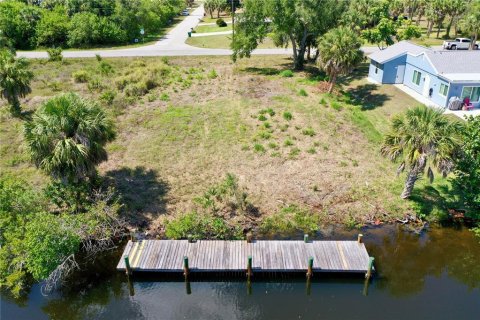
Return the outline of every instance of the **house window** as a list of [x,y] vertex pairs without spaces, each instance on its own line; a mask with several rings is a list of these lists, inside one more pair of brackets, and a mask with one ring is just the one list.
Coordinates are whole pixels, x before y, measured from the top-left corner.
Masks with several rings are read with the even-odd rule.
[[422,73],[416,70],[415,69],[413,76],[412,82],[417,85],[421,84],[420,83],[420,81]]
[[463,87],[462,94],[461,96],[462,100],[466,98],[467,97],[469,98],[471,102],[478,102],[480,97],[480,87]]
[[439,94],[443,96],[447,96],[449,87],[448,85],[442,83],[440,86]]

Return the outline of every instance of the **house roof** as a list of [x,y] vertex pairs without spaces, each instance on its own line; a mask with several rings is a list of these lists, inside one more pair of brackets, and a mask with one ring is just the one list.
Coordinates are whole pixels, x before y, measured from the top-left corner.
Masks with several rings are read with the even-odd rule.
[[[466,50],[464,51],[427,51],[425,54],[439,75],[445,76],[450,75],[455,75],[456,80],[460,80],[459,78],[470,80],[480,80],[479,76],[480,72],[480,50]],[[471,78],[475,76],[475,79]]]
[[403,40],[397,43],[391,46],[390,46],[383,50],[377,51],[369,55],[370,59],[375,61],[379,63],[384,63],[396,58],[402,55],[409,53],[415,55],[420,54],[424,52],[431,51],[428,48],[414,44],[408,41]]

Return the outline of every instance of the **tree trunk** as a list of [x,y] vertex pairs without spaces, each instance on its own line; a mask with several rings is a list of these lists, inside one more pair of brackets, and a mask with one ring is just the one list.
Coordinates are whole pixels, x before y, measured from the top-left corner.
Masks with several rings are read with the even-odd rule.
[[421,20],[422,16],[422,15],[423,14],[419,13],[416,23],[416,25],[420,25]]
[[19,116],[21,113],[21,109],[19,100],[17,96],[15,95],[11,98],[10,103],[10,111],[13,116]]
[[307,50],[307,60],[310,60],[311,56],[311,47],[312,46],[308,45]]
[[297,59],[297,47],[295,39],[293,35],[293,34],[290,33],[289,36],[290,40],[292,44],[293,54],[294,64],[296,63]]
[[441,27],[441,23],[438,23],[437,30],[437,34],[436,38],[438,39],[439,37],[439,35]]
[[304,26],[304,30],[302,38],[300,43],[299,46],[297,56],[294,65],[295,70],[302,70],[304,66],[304,62],[306,49],[307,31],[307,30]]
[[410,197],[413,190],[415,184],[418,179],[420,174],[424,172],[426,164],[426,155],[422,155],[418,161],[418,162],[409,172],[406,179],[404,189],[401,195],[401,199],[406,199]]
[[221,9],[217,9],[217,18],[220,18],[220,15]]
[[335,85],[336,84],[337,74],[333,74],[331,80],[330,78],[330,83],[328,91],[328,93],[332,93]]
[[317,47],[317,50],[315,52],[315,57],[314,55],[313,61],[316,62],[319,56],[319,52],[320,53]]
[[433,27],[433,23],[434,25],[433,21],[429,20],[427,26],[427,37],[430,38],[430,34],[431,34]]
[[445,38],[447,39],[450,38],[450,33],[451,27],[453,23],[453,17],[449,22],[446,29],[446,34]]
[[469,49],[472,50],[476,49],[475,48],[476,43],[478,38],[478,33],[475,33]]

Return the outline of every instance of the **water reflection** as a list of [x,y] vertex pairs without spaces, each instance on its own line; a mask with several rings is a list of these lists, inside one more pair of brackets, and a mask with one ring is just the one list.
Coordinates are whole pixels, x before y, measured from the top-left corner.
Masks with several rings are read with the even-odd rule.
[[[106,264],[98,263],[102,270],[90,271],[88,285],[80,281],[70,290],[47,297],[41,296],[38,284],[33,287],[28,301],[15,301],[2,296],[1,319],[205,319],[399,319],[477,319],[480,312],[480,243],[467,229],[434,228],[421,236],[399,230],[395,227],[364,230],[364,239],[369,251],[375,258],[378,274],[368,283],[361,277],[328,277],[322,274],[315,274],[309,283],[304,276],[292,279],[276,279],[268,281],[253,277],[250,284],[245,279],[231,282],[216,280],[199,281],[193,278],[185,283],[181,275],[176,281],[158,281],[133,275],[129,282],[125,274],[114,271],[116,257],[109,257],[110,263]],[[356,239],[356,232],[336,232],[334,238]]]

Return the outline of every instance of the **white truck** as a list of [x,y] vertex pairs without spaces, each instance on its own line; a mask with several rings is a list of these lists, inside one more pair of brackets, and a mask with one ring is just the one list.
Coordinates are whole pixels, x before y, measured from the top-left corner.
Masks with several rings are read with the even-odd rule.
[[[471,44],[471,40],[468,38],[457,38],[454,40],[444,41],[443,44],[443,48],[447,50],[456,50],[465,49],[465,50],[469,49]],[[479,49],[479,46],[478,42],[474,45],[474,49],[477,50]]]

